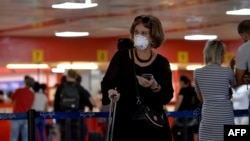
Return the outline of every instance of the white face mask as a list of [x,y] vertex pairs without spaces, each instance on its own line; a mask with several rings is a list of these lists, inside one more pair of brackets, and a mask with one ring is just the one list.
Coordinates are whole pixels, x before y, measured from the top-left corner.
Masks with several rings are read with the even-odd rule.
[[142,50],[146,49],[148,45],[148,40],[145,36],[139,35],[135,35],[134,38],[134,45],[137,49]]

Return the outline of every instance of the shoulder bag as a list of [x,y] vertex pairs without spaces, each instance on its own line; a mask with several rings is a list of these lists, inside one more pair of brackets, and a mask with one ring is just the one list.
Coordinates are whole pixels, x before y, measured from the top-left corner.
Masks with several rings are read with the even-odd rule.
[[140,101],[140,96],[138,88],[138,84],[136,76],[136,71],[134,62],[133,49],[131,49],[130,52],[131,52],[131,56],[133,63],[134,74],[136,89],[136,96],[137,100],[136,107],[136,111],[131,120],[138,121],[142,122],[153,128],[163,128],[166,124],[167,122],[165,118],[166,115],[163,114],[165,114],[164,112],[160,113],[159,113],[153,109],[146,105],[142,104],[141,99]]

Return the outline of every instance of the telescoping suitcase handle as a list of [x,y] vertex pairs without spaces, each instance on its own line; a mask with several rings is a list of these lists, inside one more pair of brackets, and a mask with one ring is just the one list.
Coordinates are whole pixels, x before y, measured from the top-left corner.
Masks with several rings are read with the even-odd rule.
[[115,100],[114,102],[114,97],[115,96],[111,97],[111,99],[109,111],[108,125],[107,134],[106,141],[112,141],[113,139],[113,135],[114,123],[115,119],[116,109],[117,102]]

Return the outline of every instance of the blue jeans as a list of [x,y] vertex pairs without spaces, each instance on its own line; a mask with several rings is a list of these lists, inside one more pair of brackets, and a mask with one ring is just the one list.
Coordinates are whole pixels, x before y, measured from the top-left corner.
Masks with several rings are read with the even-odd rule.
[[38,137],[40,137],[40,140],[41,141],[45,141],[45,119],[36,119],[36,131],[37,129],[36,134],[36,140],[39,140]]
[[21,137],[22,141],[28,141],[28,125],[27,120],[12,120],[11,123],[11,141],[18,141],[19,134],[21,131]]

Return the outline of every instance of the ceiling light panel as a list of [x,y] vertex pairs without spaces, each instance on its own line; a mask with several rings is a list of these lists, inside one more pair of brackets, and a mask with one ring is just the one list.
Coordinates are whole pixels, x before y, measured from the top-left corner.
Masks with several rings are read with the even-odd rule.
[[197,34],[193,35],[188,35],[184,36],[184,39],[187,40],[210,40],[218,38],[217,37],[217,35],[206,35]]
[[9,69],[45,69],[49,68],[48,64],[7,64],[7,66],[5,66]]
[[90,8],[98,6],[98,4],[96,3],[92,3],[92,1],[90,0],[85,0],[85,1],[84,3],[80,1],[81,2],[77,1],[67,0],[69,1],[67,1],[63,3],[54,4],[53,3],[52,8],[63,9],[81,9]]
[[250,15],[250,9],[246,8],[242,9],[234,10],[228,11],[225,13],[228,15]]

